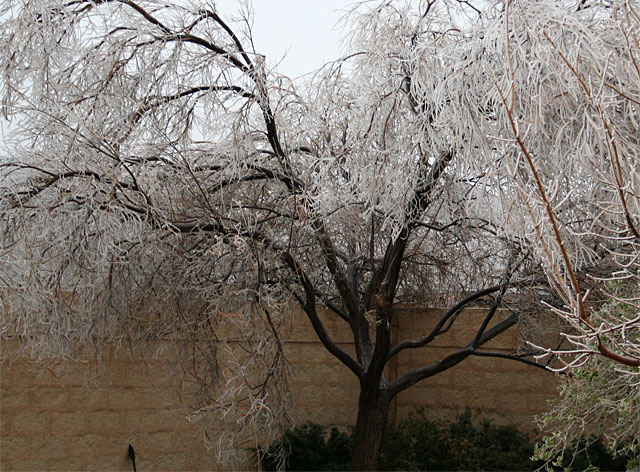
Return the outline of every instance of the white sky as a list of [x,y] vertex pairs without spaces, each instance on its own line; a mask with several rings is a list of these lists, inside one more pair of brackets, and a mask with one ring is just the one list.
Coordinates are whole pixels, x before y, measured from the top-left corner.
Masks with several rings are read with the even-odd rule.
[[[282,74],[295,78],[318,69],[327,62],[337,59],[341,54],[339,43],[343,36],[338,23],[345,9],[354,3],[353,0],[253,0],[254,21],[253,26],[253,34],[256,51],[267,56],[267,64],[271,67],[277,64],[277,70]],[[239,16],[239,0],[215,0],[218,12],[224,20],[230,13],[234,18]]]

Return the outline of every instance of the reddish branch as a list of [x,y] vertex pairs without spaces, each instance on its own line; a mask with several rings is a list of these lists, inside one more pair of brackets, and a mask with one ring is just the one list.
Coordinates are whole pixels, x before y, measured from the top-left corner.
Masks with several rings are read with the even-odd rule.
[[[501,89],[496,82],[496,87],[501,97],[514,138],[525,158],[542,201],[549,221],[553,230],[554,237],[560,249],[561,254],[577,304],[578,317],[588,328],[596,340],[600,354],[622,364],[636,367],[640,366],[640,359],[621,355],[610,350],[604,345],[598,331],[590,321],[585,307],[581,287],[575,274],[574,269],[558,224],[556,220],[556,216],[532,157],[520,134],[513,113],[513,95],[510,105]],[[635,230],[626,206],[618,176],[618,172],[614,172],[618,189],[622,203],[625,207],[625,214],[631,230]],[[562,53],[558,51],[560,55],[581,83],[586,95],[591,96],[588,88],[575,69],[569,63]],[[611,143],[613,143],[613,137],[604,117],[601,115]],[[619,169],[619,158],[616,153],[618,149],[614,147],[614,157]],[[545,36],[553,46],[557,50],[552,40],[545,31]],[[515,94],[513,87],[511,95]]]

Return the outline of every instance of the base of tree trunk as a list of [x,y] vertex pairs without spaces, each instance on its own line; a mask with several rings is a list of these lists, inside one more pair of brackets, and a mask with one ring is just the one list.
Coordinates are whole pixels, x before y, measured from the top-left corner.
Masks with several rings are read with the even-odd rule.
[[389,395],[384,391],[362,387],[358,405],[358,412],[355,432],[354,445],[351,460],[351,470],[358,471],[368,471],[379,470],[381,465],[381,453],[383,438],[385,432],[390,401]]

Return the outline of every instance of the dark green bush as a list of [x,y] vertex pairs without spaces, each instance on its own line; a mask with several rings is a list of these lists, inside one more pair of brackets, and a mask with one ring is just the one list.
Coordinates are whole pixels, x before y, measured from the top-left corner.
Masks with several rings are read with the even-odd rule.
[[328,437],[324,426],[312,423],[307,423],[302,426],[286,431],[282,439],[268,448],[265,452],[262,461],[263,471],[277,471],[277,452],[283,448],[288,452],[286,463],[286,470],[293,471],[329,471],[348,470],[351,451],[350,439],[348,435],[340,431],[336,428],[332,428]]
[[[459,470],[472,471],[490,470],[533,471],[545,467],[545,463],[532,461],[534,441],[514,426],[499,426],[467,408],[452,421],[439,420],[433,421],[427,418],[425,409],[420,409],[394,426],[389,427],[384,439],[382,461],[382,470],[427,471]],[[283,447],[289,452],[286,469],[290,471],[325,471],[348,470],[353,438],[333,427],[328,435],[324,426],[308,423],[301,427],[286,431],[282,439],[261,453],[263,469],[269,471],[277,469],[276,453]],[[563,467],[570,470],[584,470],[596,467],[604,471],[624,470],[628,457],[612,458],[600,440],[591,443],[589,447],[575,455],[570,451],[566,452]]]
[[468,408],[452,422],[442,421],[432,422],[425,417],[425,409],[421,409],[400,422],[397,427],[390,427],[383,448],[383,469],[388,470],[428,470],[432,471],[453,470],[531,470],[536,467],[529,459],[533,453],[533,445],[526,434],[519,431],[513,426],[497,426],[487,419],[481,419]]

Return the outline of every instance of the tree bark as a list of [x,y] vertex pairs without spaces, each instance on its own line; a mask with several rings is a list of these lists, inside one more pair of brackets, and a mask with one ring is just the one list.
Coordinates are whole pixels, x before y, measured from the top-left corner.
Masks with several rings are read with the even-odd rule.
[[351,459],[351,470],[358,471],[369,471],[380,470],[381,464],[381,451],[391,397],[387,391],[376,387],[371,388],[361,384],[357,420],[355,431],[354,446]]

